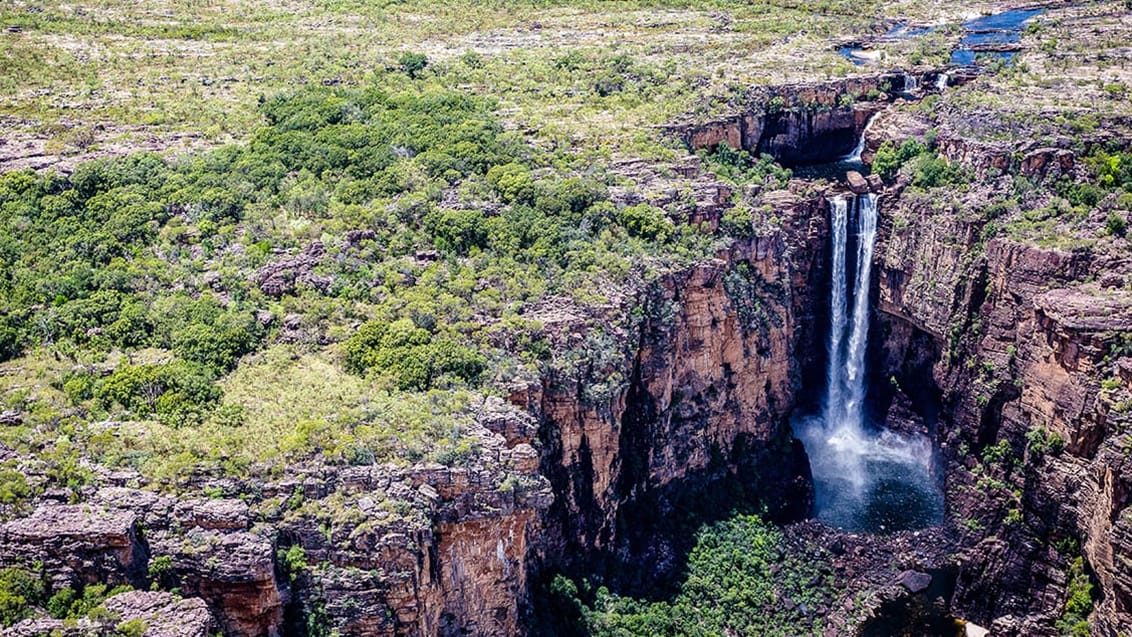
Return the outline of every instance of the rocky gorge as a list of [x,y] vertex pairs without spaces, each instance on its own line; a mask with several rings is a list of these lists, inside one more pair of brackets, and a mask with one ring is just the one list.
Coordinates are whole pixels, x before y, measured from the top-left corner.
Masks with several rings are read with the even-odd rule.
[[[1051,204],[1056,183],[1090,181],[1086,159],[1100,146],[1130,148],[1118,130],[1075,145],[977,139],[943,114],[917,108],[941,89],[938,69],[751,90],[729,117],[667,127],[692,152],[727,146],[795,166],[836,162],[862,141],[866,161],[912,139],[972,177],[962,188],[923,188],[908,174],[791,179],[782,187],[738,187],[720,180],[703,154],[683,157],[669,166],[624,163],[617,170],[637,188],[611,196],[620,207],[645,202],[672,211],[677,224],[715,229],[737,210],[750,219],[749,231],[710,258],[635,279],[595,310],[562,297],[529,308],[554,352],[579,354],[511,385],[505,398],[476,395],[475,420],[467,426],[476,451],[466,463],[303,464],[269,479],[186,475],[179,494],[155,490],[140,473],[93,467],[94,479],[78,491],[50,488],[0,523],[0,565],[32,568],[56,589],[101,584],[126,587],[103,602],[122,621],[145,620],[147,635],[316,636],[576,634],[558,621],[548,590],[554,576],[593,580],[623,595],[662,597],[676,587],[698,527],[747,509],[781,525],[792,546],[822,559],[820,607],[796,609],[793,600],[774,600],[799,616],[821,615],[826,635],[947,634],[984,628],[994,635],[1064,634],[1067,600],[1084,590],[1086,634],[1119,635],[1132,624],[1132,265],[1127,250],[1099,244],[1035,242],[1010,230],[1027,211]],[[871,284],[866,411],[886,428],[929,438],[947,508],[943,522],[930,528],[870,533],[834,529],[812,519],[815,485],[806,451],[791,429],[791,418],[813,403],[824,381],[831,259],[831,198],[852,193],[876,195],[878,220]],[[35,616],[4,630],[6,635],[114,634],[115,625]],[[1020,202],[999,200],[1023,180],[1027,190]],[[950,87],[979,80],[973,72],[949,75]]]

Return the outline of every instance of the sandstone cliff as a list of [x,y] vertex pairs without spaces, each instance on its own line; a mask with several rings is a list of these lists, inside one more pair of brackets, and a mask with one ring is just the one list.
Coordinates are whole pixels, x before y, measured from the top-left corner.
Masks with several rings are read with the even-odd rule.
[[606,581],[629,590],[651,587],[679,568],[696,521],[721,517],[737,506],[758,502],[782,519],[807,514],[809,481],[802,450],[792,441],[786,418],[796,402],[804,360],[812,353],[800,346],[815,339],[812,293],[819,281],[825,220],[824,199],[785,192],[769,193],[764,199],[784,221],[779,231],[736,243],[717,257],[659,278],[583,331],[565,324],[557,335],[556,351],[593,347],[598,337],[606,339],[607,356],[546,377],[542,384],[514,398],[541,415],[542,472],[549,478],[557,498],[546,514],[546,538],[540,548],[542,568],[605,577]]
[[[881,317],[875,329],[888,337],[876,349],[878,385],[893,385],[879,407],[896,417],[900,403],[920,405],[919,421],[934,420],[946,459],[949,512],[963,534],[958,587],[953,601],[956,612],[1005,634],[1051,634],[1064,613],[1071,563],[1080,554],[1097,586],[1098,607],[1091,617],[1093,634],[1114,634],[1131,623],[1128,526],[1132,521],[1125,433],[1130,421],[1128,383],[1118,375],[1132,321],[1132,300],[1121,272],[1132,272],[1132,264],[1085,248],[1039,247],[994,233],[999,226],[989,203],[995,188],[1006,188],[991,175],[987,185],[930,197],[904,190],[903,182],[894,186],[885,198],[878,292]],[[986,170],[1017,171],[1035,179],[1073,173],[1073,155],[1067,151],[983,152],[971,144],[945,140],[942,151],[986,176]]]
[[[519,630],[518,601],[526,597],[529,542],[538,535],[540,516],[552,499],[545,479],[539,476],[533,419],[496,399],[483,401],[471,433],[480,449],[467,461],[445,465],[330,467],[296,467],[278,481],[193,478],[185,493],[204,492],[208,497],[172,496],[144,489],[142,477],[128,472],[108,475],[84,493],[83,504],[40,503],[32,514],[0,525],[0,563],[38,569],[56,589],[99,583],[176,588],[187,599],[176,603],[137,592],[111,598],[105,607],[121,619],[143,619],[149,635],[171,635],[166,624],[180,626],[184,635],[211,634],[214,625],[231,637],[334,632],[344,635],[516,634]],[[35,617],[13,634],[39,634],[56,620]]]

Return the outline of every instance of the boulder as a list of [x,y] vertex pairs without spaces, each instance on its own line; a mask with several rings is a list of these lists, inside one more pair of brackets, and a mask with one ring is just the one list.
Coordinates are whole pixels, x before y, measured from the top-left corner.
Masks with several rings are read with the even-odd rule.
[[206,637],[216,633],[219,627],[204,601],[198,598],[178,598],[166,592],[130,591],[113,596],[103,604],[107,610],[118,615],[122,621],[140,620],[146,623],[145,637]]
[[933,577],[929,574],[908,570],[901,573],[898,578],[900,584],[909,592],[915,594],[925,591],[930,585]]
[[139,540],[137,515],[133,512],[93,505],[66,505],[44,502],[28,517],[17,519],[0,526],[0,566],[42,563],[45,570],[58,585],[69,586],[83,583],[138,584],[144,576],[148,556],[144,544]]
[[870,187],[868,181],[858,171],[847,171],[845,179],[848,184],[851,191],[856,194],[864,194],[870,192]]

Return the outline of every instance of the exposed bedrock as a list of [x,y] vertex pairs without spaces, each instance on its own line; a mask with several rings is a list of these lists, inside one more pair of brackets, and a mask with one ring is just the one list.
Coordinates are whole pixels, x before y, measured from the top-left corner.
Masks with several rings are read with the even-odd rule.
[[[168,495],[137,488],[140,477],[129,473],[105,475],[76,506],[45,501],[29,516],[0,525],[0,564],[39,569],[57,588],[102,582],[179,589],[186,603],[139,596],[107,601],[123,619],[143,618],[154,635],[213,634],[217,627],[232,637],[308,635],[308,630],[332,631],[344,636],[486,634],[508,635],[521,633],[519,607],[527,592],[527,559],[531,537],[538,537],[539,513],[552,499],[546,481],[538,474],[534,419],[498,399],[486,399],[470,431],[481,453],[459,466],[421,464],[410,466],[294,467],[280,480],[192,478],[185,491],[206,491],[213,497],[201,499]],[[25,622],[29,634],[45,634],[55,620],[39,616]],[[185,628],[181,633],[159,628],[166,625]]]
[[[1115,408],[1128,398],[1129,383],[1119,375],[1118,346],[1132,328],[1132,295],[1117,273],[1131,272],[1130,264],[1090,253],[1038,247],[983,235],[985,202],[972,193],[959,206],[936,206],[923,196],[899,196],[899,186],[888,195],[879,254],[879,317],[875,329],[884,334],[872,356],[881,363],[874,385],[888,385],[878,406],[897,422],[908,405],[938,405],[938,436],[944,451],[949,513],[964,533],[954,611],[1002,634],[1050,635],[1064,608],[1070,565],[1079,554],[1098,588],[1097,608],[1090,619],[1095,635],[1110,635],[1132,624],[1132,496],[1132,466],[1126,452],[1130,419],[1126,407]],[[1039,163],[1056,175],[1073,169],[1058,150],[1041,162],[1025,154],[1020,169],[1031,170]],[[970,146],[956,158],[977,165],[988,160],[969,157]]]
[[[722,143],[757,154],[769,154],[786,166],[826,163],[848,155],[854,148],[872,117],[902,95],[906,74],[894,72],[811,84],[801,84],[753,89],[740,104],[734,106],[735,113],[709,122],[674,125],[670,130],[695,150],[714,147]],[[919,71],[910,74],[919,86],[934,86],[935,71]]]
[[[598,577],[617,589],[657,594],[657,586],[678,571],[698,523],[727,515],[735,506],[764,504],[772,515],[785,519],[806,515],[810,494],[804,453],[792,440],[786,419],[795,402],[804,360],[813,353],[800,347],[815,340],[811,310],[823,245],[824,201],[783,192],[767,194],[786,226],[776,233],[735,244],[728,252],[650,283],[609,320],[616,355],[589,365],[577,377],[551,376],[523,398],[542,414],[543,472],[550,480],[557,498],[545,515],[546,536],[541,549],[541,569]],[[592,387],[611,378],[622,380],[595,397]],[[563,329],[561,348],[580,335],[576,327]]]

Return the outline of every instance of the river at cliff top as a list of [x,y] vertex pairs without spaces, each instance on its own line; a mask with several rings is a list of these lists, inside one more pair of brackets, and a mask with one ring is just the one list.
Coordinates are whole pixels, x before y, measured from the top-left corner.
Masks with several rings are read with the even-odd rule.
[[[949,63],[955,66],[973,66],[982,61],[998,59],[1008,63],[1016,56],[1017,50],[995,50],[999,48],[1012,47],[1020,42],[1022,31],[1033,18],[1043,13],[1044,9],[1015,9],[970,20],[962,24],[964,35],[956,49],[951,52]],[[885,34],[872,40],[872,45],[914,39],[935,31],[937,27],[911,27],[904,23],[898,23]],[[857,66],[879,63],[881,51],[863,47],[867,45],[857,44],[839,47],[837,52]]]

